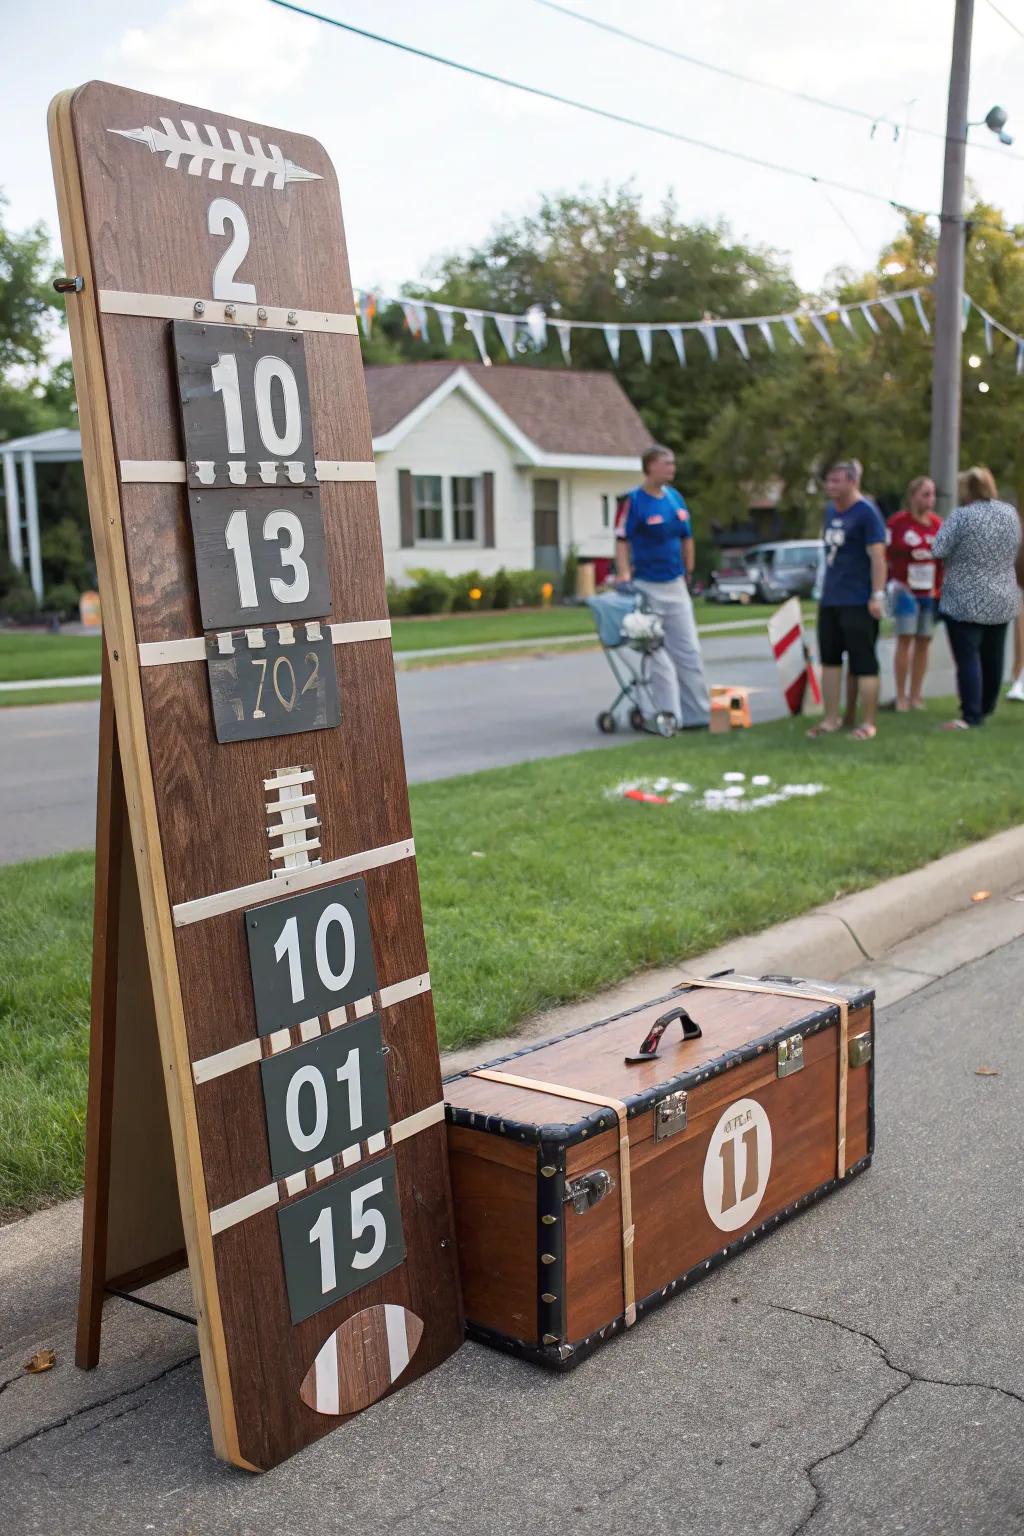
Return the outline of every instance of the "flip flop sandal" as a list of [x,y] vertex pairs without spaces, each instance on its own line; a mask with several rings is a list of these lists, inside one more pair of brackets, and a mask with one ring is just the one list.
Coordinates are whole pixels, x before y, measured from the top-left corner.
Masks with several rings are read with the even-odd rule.
[[806,732],[806,736],[810,739],[815,739],[839,732],[842,728],[841,723],[834,726],[826,725],[823,721],[811,728]]
[[862,724],[851,731],[851,739],[859,741],[874,739],[877,734],[877,727]]

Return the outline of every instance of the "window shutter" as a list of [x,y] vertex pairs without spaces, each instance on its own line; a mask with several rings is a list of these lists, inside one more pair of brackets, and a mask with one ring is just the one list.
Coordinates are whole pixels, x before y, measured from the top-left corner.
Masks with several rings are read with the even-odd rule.
[[415,536],[411,476],[410,470],[398,470],[399,490],[400,533],[400,545],[404,548],[413,547],[415,540]]
[[494,472],[484,472],[483,477],[483,547],[495,548],[495,516],[494,493]]

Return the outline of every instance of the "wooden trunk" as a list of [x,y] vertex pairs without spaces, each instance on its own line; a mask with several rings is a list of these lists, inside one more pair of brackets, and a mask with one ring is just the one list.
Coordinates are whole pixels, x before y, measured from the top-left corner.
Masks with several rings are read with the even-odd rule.
[[[557,1369],[568,1369],[626,1325],[870,1165],[873,1146],[873,992],[787,978],[733,978],[678,988],[668,995],[447,1081],[448,1138],[468,1335]],[[671,1015],[653,1058],[630,1063],[664,1015]]]

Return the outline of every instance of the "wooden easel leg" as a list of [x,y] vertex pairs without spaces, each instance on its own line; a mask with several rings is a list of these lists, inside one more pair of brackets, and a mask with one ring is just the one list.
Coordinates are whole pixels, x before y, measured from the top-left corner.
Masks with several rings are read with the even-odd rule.
[[122,836],[125,823],[124,791],[108,663],[104,648],[102,667],[99,745],[89,1079],[87,1111],[82,1259],[75,1360],[80,1369],[91,1369],[98,1363],[105,1278],[110,1181],[121,876]]

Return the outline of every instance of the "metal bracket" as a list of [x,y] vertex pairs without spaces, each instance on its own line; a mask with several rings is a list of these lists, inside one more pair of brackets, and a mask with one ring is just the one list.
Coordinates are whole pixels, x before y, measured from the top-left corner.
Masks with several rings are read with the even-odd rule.
[[613,1187],[613,1182],[608,1172],[603,1169],[597,1169],[567,1183],[565,1187],[564,1202],[573,1206],[577,1214],[581,1215],[594,1206],[601,1202]]
[[80,276],[65,276],[54,279],[52,285],[57,293],[81,292],[84,288],[84,278]]
[[859,1035],[851,1037],[848,1042],[848,1063],[851,1068],[857,1068],[865,1065],[872,1059],[873,1045],[870,1032],[866,1032]]
[[684,1130],[687,1124],[687,1090],[680,1090],[669,1095],[655,1106],[655,1141],[659,1142]]
[[777,1078],[783,1078],[802,1070],[804,1065],[803,1037],[797,1034],[789,1037],[785,1040],[780,1042],[777,1047]]

